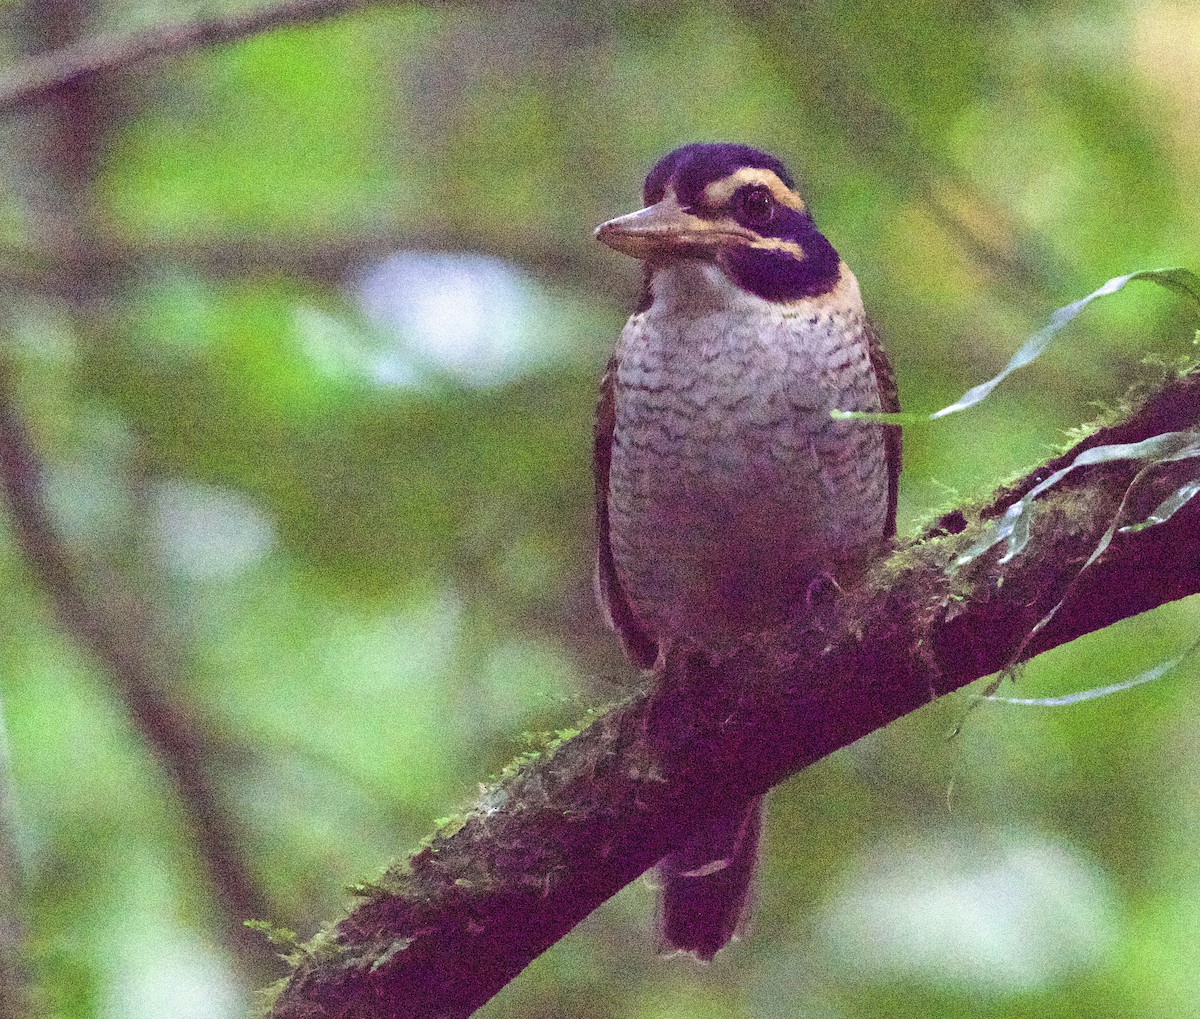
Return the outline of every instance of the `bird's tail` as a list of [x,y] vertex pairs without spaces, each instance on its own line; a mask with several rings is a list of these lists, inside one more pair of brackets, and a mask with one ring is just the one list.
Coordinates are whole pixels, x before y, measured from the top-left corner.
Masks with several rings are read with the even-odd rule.
[[665,952],[688,952],[703,960],[710,960],[741,928],[748,912],[756,864],[762,819],[763,797],[758,796],[732,812],[712,819],[688,845],[664,858],[659,865],[661,885],[661,950]]

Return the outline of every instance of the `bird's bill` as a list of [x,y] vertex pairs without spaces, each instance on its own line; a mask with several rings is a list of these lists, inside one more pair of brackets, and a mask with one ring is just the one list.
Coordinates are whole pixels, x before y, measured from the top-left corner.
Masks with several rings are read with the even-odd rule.
[[607,221],[596,228],[595,235],[597,239],[618,251],[640,259],[649,259],[657,256],[699,254],[730,242],[751,240],[754,235],[730,220],[715,220],[702,218],[683,209],[673,194],[669,193],[661,201],[635,212]]

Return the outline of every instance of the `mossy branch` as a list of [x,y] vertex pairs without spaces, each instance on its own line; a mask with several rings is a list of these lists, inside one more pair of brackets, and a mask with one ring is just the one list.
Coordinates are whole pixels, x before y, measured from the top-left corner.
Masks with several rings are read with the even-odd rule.
[[[877,564],[864,583],[823,614],[768,634],[716,668],[688,655],[676,656],[652,692],[640,692],[595,718],[585,730],[519,765],[484,792],[476,806],[374,886],[360,888],[361,900],[335,926],[292,954],[297,967],[271,1007],[274,1018],[468,1016],[590,912],[679,844],[702,815],[761,792],[826,755],[948,692],[1012,665],[1014,656],[1034,654],[1200,589],[1200,500],[1194,500],[1161,525],[1119,534],[1096,565],[1079,572],[1123,502],[1133,521],[1179,482],[1154,472],[1128,492],[1141,464],[1122,461],[1074,471],[1034,503],[1030,539],[1021,554],[1002,564],[994,550],[959,568],[954,563],[1012,503],[1085,449],[1200,427],[1200,370],[1170,380],[1116,424],[1098,430],[1066,453],[980,503],[957,510]],[[1066,594],[1068,600],[1030,642],[1026,638]]]

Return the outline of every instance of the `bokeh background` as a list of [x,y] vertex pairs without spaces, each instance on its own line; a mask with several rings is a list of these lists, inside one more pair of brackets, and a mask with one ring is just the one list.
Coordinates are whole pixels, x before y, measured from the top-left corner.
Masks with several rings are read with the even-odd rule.
[[[0,114],[0,348],[8,435],[26,440],[36,488],[24,511],[0,515],[0,694],[4,706],[1,934],[7,1007],[53,1017],[237,1017],[274,971],[266,938],[238,930],[240,904],[306,936],[345,908],[348,887],[409,850],[511,758],[627,688],[631,675],[591,604],[590,424],[597,379],[637,288],[638,266],[594,244],[594,224],[637,206],[642,176],[661,154],[687,140],[743,140],[782,156],[798,174],[819,222],[857,273],[889,346],[908,409],[934,409],[994,372],[1051,311],[1124,271],[1200,263],[1200,5],[1174,2],[919,3],[629,3],[590,9],[563,3],[394,5],[104,74]],[[651,888],[634,883],[539,960],[479,1014],[490,1017],[1183,1017],[1200,997],[1200,704],[1194,664],[1156,683],[1069,708],[1026,708],[947,698],[819,763],[773,793],[755,933],[704,968],[653,956]],[[1129,386],[1190,352],[1196,318],[1168,294],[1142,283],[1089,309],[1048,354],[970,414],[907,434],[900,531],[1036,462]],[[1191,644],[1200,614],[1194,599],[1120,625],[1032,662],[1009,693],[1050,696],[1130,678]],[[0,68],[77,38],[247,8],[241,3],[45,0],[0,4]],[[50,531],[21,542],[40,500]]]

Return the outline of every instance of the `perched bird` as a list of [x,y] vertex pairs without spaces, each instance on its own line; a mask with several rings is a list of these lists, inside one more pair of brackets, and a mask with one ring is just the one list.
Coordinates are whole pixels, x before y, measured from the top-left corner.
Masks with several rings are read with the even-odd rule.
[[[898,397],[890,367],[866,315],[856,279],[818,228],[780,160],[745,145],[689,144],[663,157],[645,179],[643,209],[599,225],[598,240],[645,263],[643,296],[621,335],[602,382],[594,445],[597,512],[597,592],[601,607],[635,666],[654,668],[674,643],[685,640],[717,658],[738,639],[805,610],[815,591],[847,578],[894,533],[900,444],[898,428],[834,418],[830,410],[898,411]],[[747,909],[761,824],[761,796],[731,814],[716,816],[660,863],[662,948],[709,959],[735,935]]]

